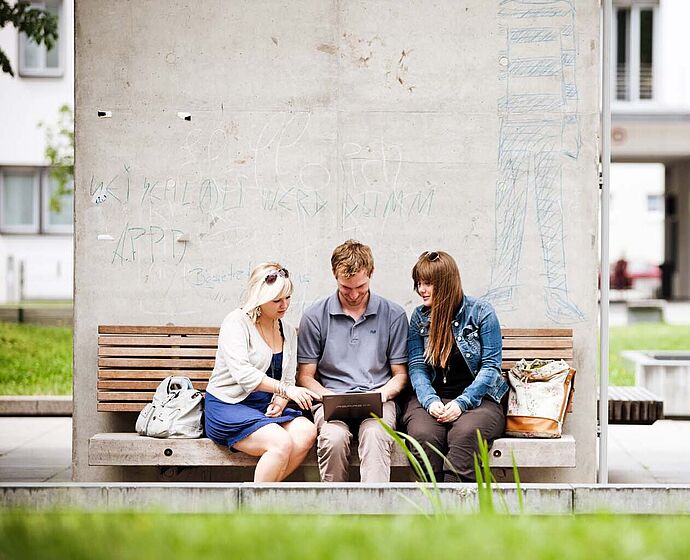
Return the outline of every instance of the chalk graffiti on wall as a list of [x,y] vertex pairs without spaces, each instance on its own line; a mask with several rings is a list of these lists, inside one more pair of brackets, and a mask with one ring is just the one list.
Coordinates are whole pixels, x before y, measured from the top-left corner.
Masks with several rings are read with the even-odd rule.
[[496,245],[491,274],[491,286],[487,296],[499,310],[515,309],[517,304],[518,278],[522,253],[528,201],[534,197],[545,279],[544,294],[547,316],[556,323],[573,323],[584,319],[582,312],[569,296],[566,269],[564,219],[562,193],[564,158],[578,159],[580,146],[580,133],[577,113],[578,95],[575,78],[575,6],[568,0],[500,0],[498,12],[507,47],[500,55],[501,77],[505,85],[505,96],[499,100],[500,130],[498,157],[499,176],[496,186]]
[[426,184],[424,188],[408,188],[400,179],[402,163],[402,146],[389,144],[380,139],[365,146],[355,143],[344,144],[342,162],[346,191],[341,205],[344,228],[356,226],[360,220],[373,219],[388,219],[394,217],[409,219],[431,215],[435,189]]

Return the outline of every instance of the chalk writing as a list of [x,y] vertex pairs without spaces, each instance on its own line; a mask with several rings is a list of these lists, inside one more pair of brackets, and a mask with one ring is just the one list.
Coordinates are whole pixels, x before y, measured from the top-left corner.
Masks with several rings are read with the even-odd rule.
[[167,259],[177,264],[183,261],[186,251],[186,243],[178,241],[184,235],[184,231],[174,228],[165,228],[157,225],[139,226],[131,226],[127,222],[117,240],[115,249],[113,250],[111,263],[133,263],[144,260],[153,264],[158,259]]

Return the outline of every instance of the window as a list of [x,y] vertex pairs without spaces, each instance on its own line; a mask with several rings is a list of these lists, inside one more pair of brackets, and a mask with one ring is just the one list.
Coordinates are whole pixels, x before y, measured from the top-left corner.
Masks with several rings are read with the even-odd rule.
[[[19,34],[19,72],[21,76],[33,76],[58,77],[63,75],[63,61],[62,45],[60,37],[49,51],[44,44],[38,44],[23,33]],[[60,0],[47,0],[40,2],[31,2],[32,7],[43,9],[58,17],[58,27],[59,35],[62,36],[61,4]]]
[[57,212],[52,209],[50,204],[51,200],[58,188],[57,182],[49,176],[48,169],[44,171],[45,178],[44,187],[42,191],[43,195],[42,207],[43,209],[43,231],[47,233],[71,233],[73,228],[73,195],[64,195],[59,200],[60,210]]
[[71,233],[73,229],[73,194],[62,196],[59,213],[50,208],[50,200],[57,187],[54,180],[50,178],[46,168],[6,168],[0,170],[0,233],[24,233],[28,234],[47,233]]
[[613,23],[614,49],[613,57],[615,66],[615,99],[621,101],[630,101],[649,100],[653,99],[654,24],[655,20],[656,4],[648,2],[628,2],[624,6],[622,1],[615,9],[615,15]]
[[664,195],[660,194],[652,194],[647,196],[647,211],[651,213],[660,213],[664,211]]

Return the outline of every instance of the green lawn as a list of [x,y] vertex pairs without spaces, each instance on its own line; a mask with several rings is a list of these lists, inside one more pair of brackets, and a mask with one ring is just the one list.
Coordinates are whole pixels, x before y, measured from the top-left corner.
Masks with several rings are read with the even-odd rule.
[[634,385],[634,371],[620,356],[620,352],[624,350],[690,350],[690,325],[671,325],[656,323],[641,323],[631,325],[610,327],[609,346],[609,385]]
[[427,518],[419,516],[349,516],[203,515],[51,513],[15,513],[0,514],[0,559],[129,559],[133,558],[162,559],[181,558],[211,560],[217,559],[324,560],[440,559],[453,558],[529,560],[551,560],[686,559],[690,557],[690,517],[659,517],[599,516],[505,517],[471,516],[444,518]]
[[[42,394],[69,395],[72,390],[72,330],[68,328],[35,326],[0,322],[0,393],[8,395],[38,395]],[[690,349],[690,326],[647,324],[610,327],[610,385],[634,385],[634,372],[620,359],[621,350],[636,349],[679,350]]]
[[0,322],[0,385],[2,394],[11,395],[68,395],[72,393],[72,328],[48,327]]

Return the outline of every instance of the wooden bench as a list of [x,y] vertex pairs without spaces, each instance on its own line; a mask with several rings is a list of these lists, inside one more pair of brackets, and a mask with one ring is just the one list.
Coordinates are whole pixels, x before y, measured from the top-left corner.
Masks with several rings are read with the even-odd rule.
[[[213,368],[219,327],[136,326],[117,326],[105,325],[98,328],[98,355],[97,410],[104,413],[137,413],[149,402],[160,381],[169,375],[183,375],[189,377],[197,389],[204,391]],[[139,436],[135,433],[100,433],[89,439],[89,465],[130,466],[225,466],[252,467],[256,462],[256,458],[233,452],[206,439],[158,439]],[[511,467],[513,454],[519,467],[575,467],[575,439],[568,434],[559,439],[549,440],[502,438],[495,440],[491,453],[491,467]],[[508,370],[521,358],[551,358],[572,361],[573,353],[572,329],[524,329],[506,328],[502,331],[504,348],[502,370]],[[393,467],[407,467],[407,461],[400,449],[394,448],[392,463]],[[314,449],[305,462],[306,467],[316,465],[316,455]],[[353,453],[351,465],[358,465],[357,453]],[[136,416],[132,415],[132,428]]]
[[637,386],[608,386],[608,410],[609,424],[627,424],[650,425],[657,420],[664,418],[663,407],[663,401],[656,395],[645,388]]

